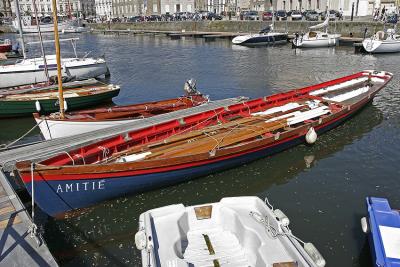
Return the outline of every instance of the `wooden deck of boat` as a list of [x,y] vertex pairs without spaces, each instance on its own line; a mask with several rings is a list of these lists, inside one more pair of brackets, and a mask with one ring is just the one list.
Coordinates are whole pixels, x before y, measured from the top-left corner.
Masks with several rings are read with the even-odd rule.
[[30,237],[30,233],[28,231],[29,227],[32,223],[31,219],[22,203],[9,183],[3,172],[0,172],[0,266],[30,266],[59,266],[48,249],[47,245],[42,241],[40,247],[34,238]]
[[243,97],[239,97],[213,101],[193,108],[180,110],[143,119],[139,121],[135,121],[121,125],[111,127],[95,131],[73,136],[46,141],[7,150],[0,153],[0,165],[4,171],[11,171],[15,168],[15,164],[17,161],[30,160],[37,162],[60,153],[65,152],[83,145],[87,145],[93,143],[102,139],[131,131],[153,126],[154,125],[173,120],[183,118],[192,114],[196,114],[239,103],[245,99]]

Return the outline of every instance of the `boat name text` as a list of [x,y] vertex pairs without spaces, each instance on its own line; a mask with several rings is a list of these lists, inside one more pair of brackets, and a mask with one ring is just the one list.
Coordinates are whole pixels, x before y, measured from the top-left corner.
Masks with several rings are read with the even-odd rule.
[[87,191],[104,190],[105,188],[105,180],[99,180],[101,181],[81,182],[62,184],[58,184],[56,192],[59,193],[67,193],[83,191]]

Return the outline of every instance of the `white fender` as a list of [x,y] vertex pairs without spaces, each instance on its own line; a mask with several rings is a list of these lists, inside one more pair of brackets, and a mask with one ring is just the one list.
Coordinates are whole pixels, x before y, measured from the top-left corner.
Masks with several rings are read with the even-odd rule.
[[362,231],[366,234],[368,234],[370,230],[369,227],[368,222],[366,217],[362,217],[361,219],[361,223]]
[[40,112],[41,110],[41,106],[39,101],[37,100],[36,99],[35,105],[37,112]]
[[68,101],[64,100],[64,111],[67,111],[68,107],[67,102]]
[[135,235],[135,244],[138,250],[142,250],[146,248],[147,244],[147,239],[146,234],[144,230],[139,230]]
[[316,142],[317,138],[317,134],[312,126],[308,131],[305,137],[306,141],[308,144],[312,144]]

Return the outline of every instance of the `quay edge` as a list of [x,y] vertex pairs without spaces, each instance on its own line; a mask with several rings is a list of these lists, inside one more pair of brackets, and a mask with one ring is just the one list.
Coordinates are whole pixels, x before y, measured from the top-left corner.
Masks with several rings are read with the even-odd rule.
[[[220,21],[183,21],[161,22],[147,22],[125,23],[103,23],[89,24],[89,27],[95,31],[117,30],[148,31],[152,31],[179,32],[183,31],[190,32],[202,32],[235,33],[239,33],[258,32],[261,28],[266,27],[271,24],[271,21],[231,21],[224,20]],[[355,37],[360,38],[364,37],[365,28],[368,28],[368,36],[384,28],[384,24],[380,22],[344,21],[330,22],[330,30],[340,34],[345,37]],[[290,34],[297,32],[304,32],[311,26],[321,22],[297,21],[278,21],[274,23],[276,31],[286,31]]]

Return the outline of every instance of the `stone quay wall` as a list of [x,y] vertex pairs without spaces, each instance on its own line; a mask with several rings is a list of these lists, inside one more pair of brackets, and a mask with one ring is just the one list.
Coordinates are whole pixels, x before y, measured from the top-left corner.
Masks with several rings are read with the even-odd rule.
[[[184,31],[189,32],[193,31],[204,32],[216,32],[243,33],[256,32],[272,23],[268,21],[174,21],[172,22],[139,22],[135,23],[89,24],[92,29],[97,30],[133,30],[156,31]],[[329,26],[329,31],[339,33],[346,37],[363,37],[365,29],[366,27],[368,30],[368,35],[384,29],[384,25],[379,22],[363,22],[339,21],[337,22],[331,22]],[[290,34],[298,32],[308,32],[308,27],[322,22],[294,21],[279,21],[275,23],[275,31],[286,31]]]

